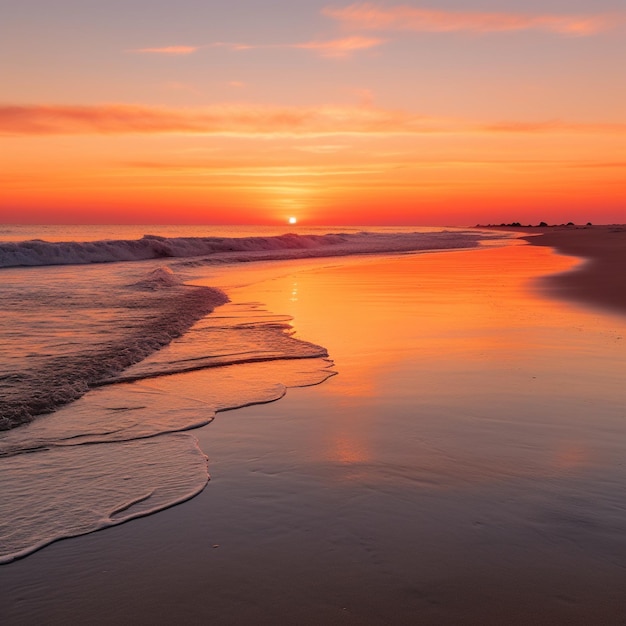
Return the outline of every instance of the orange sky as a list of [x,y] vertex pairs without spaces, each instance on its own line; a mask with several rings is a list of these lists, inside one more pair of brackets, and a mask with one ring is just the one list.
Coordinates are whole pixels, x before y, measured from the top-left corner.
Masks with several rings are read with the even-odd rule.
[[282,223],[292,214],[305,224],[467,224],[509,221],[563,221],[624,222],[626,205],[626,83],[622,67],[626,52],[626,13],[621,0],[473,1],[374,3],[277,2],[263,12],[250,0],[219,2],[114,0],[102,6],[71,1],[24,0],[4,8],[0,36],[3,87],[0,106],[0,222],[83,223]]

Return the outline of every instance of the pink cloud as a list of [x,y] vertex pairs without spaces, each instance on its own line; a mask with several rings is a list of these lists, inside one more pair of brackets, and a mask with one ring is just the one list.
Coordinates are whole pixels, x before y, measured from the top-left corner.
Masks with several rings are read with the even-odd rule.
[[425,32],[472,32],[479,33],[536,30],[575,36],[588,36],[610,28],[613,21],[606,15],[575,15],[531,14],[496,12],[474,12],[437,10],[405,5],[381,6],[371,3],[355,3],[343,8],[328,7],[323,10],[323,14],[340,22],[351,29],[372,30],[387,30]]
[[185,46],[181,45],[179,46],[171,46],[156,48],[145,48],[133,50],[131,52],[142,53],[172,55],[189,55],[198,51],[202,46]]
[[343,57],[348,56],[355,51],[368,49],[381,45],[385,40],[371,37],[355,36],[345,38],[332,40],[319,40],[301,43],[285,44],[267,44],[219,43],[211,44],[211,47],[224,47],[236,51],[242,51],[260,49],[297,49],[310,50],[318,53],[322,56],[329,57]]
[[217,42],[209,44],[196,46],[184,46],[186,45],[134,49],[129,52],[144,54],[154,54],[176,56],[183,56],[190,55],[202,49],[213,48],[224,48],[236,51],[243,51],[259,49],[270,49],[274,48],[311,50],[325,57],[345,57],[357,51],[372,48],[383,44],[384,40],[379,38],[358,36],[352,36],[333,40],[319,40],[301,43],[285,44],[256,44]]
[[324,41],[314,41],[306,43],[289,45],[284,46],[315,51],[323,56],[330,57],[343,57],[347,56],[355,51],[373,48],[382,44],[384,40],[377,38],[355,36],[341,39]]

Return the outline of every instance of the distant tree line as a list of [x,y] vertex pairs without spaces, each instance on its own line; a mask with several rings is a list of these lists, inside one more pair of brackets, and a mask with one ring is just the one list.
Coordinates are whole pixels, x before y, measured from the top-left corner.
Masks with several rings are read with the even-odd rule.
[[[513,227],[528,228],[541,227],[564,226],[576,226],[575,222],[569,222],[566,224],[549,224],[543,221],[542,220],[539,224],[535,225],[530,224],[524,225],[519,222],[504,223],[496,224],[487,224],[485,225],[477,224],[476,227],[484,228],[493,227]],[[587,222],[585,226],[592,226],[592,222]]]

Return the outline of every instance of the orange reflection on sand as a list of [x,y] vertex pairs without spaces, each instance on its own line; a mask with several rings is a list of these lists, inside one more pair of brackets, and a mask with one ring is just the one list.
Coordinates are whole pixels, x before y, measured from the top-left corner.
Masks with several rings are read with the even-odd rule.
[[353,465],[365,462],[371,457],[362,440],[355,438],[355,434],[344,432],[331,440],[329,447],[329,452],[328,456],[331,460],[335,460],[345,465]]
[[[311,448],[320,459],[326,459],[350,471],[336,473],[336,481],[372,480],[371,467],[388,468],[376,476],[376,481],[406,480],[426,488],[560,475],[595,463],[580,434],[591,423],[586,407],[593,406],[598,397],[614,395],[619,342],[610,343],[605,330],[596,330],[597,317],[558,300],[544,298],[536,287],[536,278],[571,269],[578,261],[537,246],[523,244],[479,250],[318,262],[325,265],[242,289],[238,296],[262,301],[270,310],[292,315],[296,336],[326,347],[339,375],[315,390],[323,414],[329,402],[331,419],[324,421]],[[297,278],[297,300],[292,296]]]
[[563,471],[583,467],[591,463],[591,455],[590,448],[581,441],[563,441],[557,448],[554,455],[554,466],[556,470]]
[[[343,261],[346,265],[325,273],[321,281],[316,271],[300,272],[297,278],[281,279],[269,295],[268,308],[287,313],[294,318],[293,325],[299,337],[325,346],[339,369],[340,377],[324,391],[338,394],[342,406],[359,405],[366,398],[374,398],[388,382],[390,374],[406,361],[418,361],[433,371],[455,354],[460,363],[471,360],[473,368],[490,369],[494,362],[515,364],[528,352],[530,327],[537,323],[536,303],[540,300],[529,288],[531,280],[537,276],[568,269],[576,262],[570,258],[555,255],[549,250],[524,245],[482,250],[418,255],[401,258],[381,258],[371,261]],[[549,307],[551,315],[542,319],[542,324],[562,325],[562,306]],[[524,315],[526,310],[529,321],[510,333],[511,315]]]

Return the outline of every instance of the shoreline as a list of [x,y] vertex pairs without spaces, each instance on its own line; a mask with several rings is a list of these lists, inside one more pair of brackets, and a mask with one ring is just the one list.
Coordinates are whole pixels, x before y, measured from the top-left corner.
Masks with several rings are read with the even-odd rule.
[[554,248],[556,253],[580,258],[584,261],[571,270],[542,278],[540,283],[548,295],[569,301],[574,301],[588,306],[599,307],[612,313],[626,314],[626,225],[570,226],[572,225],[525,228],[493,228],[497,230],[520,233],[520,239],[527,241],[530,245]]
[[545,278],[543,283],[551,294],[563,298],[574,300],[623,314],[626,313],[626,251],[626,226],[620,225],[608,226],[550,227],[541,229],[540,236],[527,236],[521,237],[532,245],[553,247],[558,253],[582,258],[586,261],[570,271]]
[[[547,248],[520,245],[437,254],[401,255],[289,273],[232,289],[233,302],[262,302],[269,311],[293,317],[296,334],[312,342],[323,340],[340,374],[316,388],[290,390],[280,402],[249,407],[223,416],[193,433],[209,462],[210,484],[194,499],[152,515],[55,544],[0,568],[6,600],[0,610],[0,621],[11,625],[66,622],[168,624],[181,619],[196,623],[406,624],[415,621],[442,624],[552,624],[622,623],[626,518],[618,507],[624,480],[622,407],[626,398],[621,378],[623,320],[616,321],[556,302],[526,288],[535,277],[553,275],[573,264]],[[215,387],[211,372],[193,372],[163,381],[173,395],[190,396]],[[261,383],[270,376],[264,370],[254,379]]]

